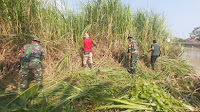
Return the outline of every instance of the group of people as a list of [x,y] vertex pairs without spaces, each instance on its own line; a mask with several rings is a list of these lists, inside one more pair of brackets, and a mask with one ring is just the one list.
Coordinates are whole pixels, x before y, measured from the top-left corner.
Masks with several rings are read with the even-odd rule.
[[[34,74],[35,82],[39,87],[39,89],[43,89],[42,82],[43,84],[42,67],[41,62],[44,58],[44,49],[41,47],[39,38],[34,38],[30,44],[27,44],[23,46],[19,52],[19,56],[21,63],[21,68],[19,73],[20,75],[19,87],[22,91],[28,88],[28,82],[29,72],[31,72]],[[85,68],[88,61],[88,65],[91,70],[93,66],[93,62],[92,55],[93,57],[92,50],[92,46],[96,46],[96,42],[90,38],[88,33],[86,33],[83,40],[83,67]],[[136,66],[138,58],[138,52],[139,54],[137,42],[130,36],[128,36],[129,41],[128,52],[129,53],[131,53],[130,68],[130,73],[133,74],[135,73]],[[153,40],[153,45],[152,43],[151,48],[148,52],[152,51],[151,57],[151,61],[152,69],[154,70],[155,61],[160,54],[161,53],[161,49],[159,45],[157,43],[156,45],[156,40]]]
[[[128,36],[129,41],[128,52],[129,53],[131,53],[130,67],[130,71],[128,71],[132,74],[136,73],[135,72],[136,67],[137,65],[138,55],[139,51],[138,53],[138,47],[137,42],[132,38],[134,37]],[[147,51],[148,53],[151,52],[151,65],[153,71],[154,69],[155,63],[157,58],[160,56],[161,52],[161,47],[158,45],[156,40],[153,40],[153,44],[151,45],[151,49]]]

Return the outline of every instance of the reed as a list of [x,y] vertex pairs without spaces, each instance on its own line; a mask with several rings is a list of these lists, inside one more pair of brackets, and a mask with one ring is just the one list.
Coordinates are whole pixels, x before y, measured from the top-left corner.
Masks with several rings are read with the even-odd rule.
[[[56,1],[44,0],[39,1],[33,0],[20,0],[16,1],[10,0],[0,0],[0,53],[0,64],[10,62],[17,63],[17,52],[23,44],[28,43],[34,36],[38,36],[42,41],[42,45],[45,49],[45,59],[43,63],[45,67],[44,80],[44,85],[45,89],[36,97],[28,100],[23,100],[27,105],[17,108],[8,108],[0,104],[0,110],[6,108],[9,112],[13,109],[16,111],[24,110],[43,111],[63,111],[94,110],[103,109],[103,111],[128,111],[143,110],[166,111],[177,111],[177,109],[187,110],[193,111],[193,107],[189,106],[188,102],[193,105],[199,105],[199,99],[198,86],[194,86],[197,82],[198,75],[195,74],[190,66],[189,66],[177,56],[182,52],[181,48],[174,49],[174,45],[166,41],[169,37],[173,41],[171,34],[168,30],[163,16],[147,10],[132,11],[129,6],[123,5],[120,0],[91,0],[81,6],[83,8],[78,12],[74,12],[70,10],[64,0],[60,0],[64,7],[62,11]],[[80,49],[83,37],[85,32],[89,32],[91,38],[97,42],[97,48],[94,48],[94,64],[95,68],[91,70],[81,70],[81,57],[82,53]],[[122,63],[126,65],[128,57],[125,52],[126,51],[128,42],[127,37],[129,35],[133,36],[138,43],[139,49],[140,59],[138,63],[137,73],[134,75],[128,74]],[[150,55],[146,53],[150,46],[155,38],[161,46],[163,51],[162,56],[158,58],[157,69],[158,72],[154,72],[147,66]],[[5,76],[11,73],[17,77],[17,70],[13,69],[12,72],[4,71],[0,69],[4,80],[0,80],[0,83],[7,87],[7,84]],[[10,99],[9,105],[15,105],[14,99]],[[158,94],[157,98],[152,91]],[[137,104],[137,107],[130,107]],[[106,110],[105,107],[112,108]],[[14,66],[16,64],[10,64]],[[152,99],[151,101],[147,99]]]

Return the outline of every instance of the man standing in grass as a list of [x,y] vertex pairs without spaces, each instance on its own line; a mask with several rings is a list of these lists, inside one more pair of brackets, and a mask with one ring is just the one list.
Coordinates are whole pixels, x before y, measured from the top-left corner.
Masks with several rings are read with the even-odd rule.
[[151,48],[148,52],[152,51],[151,54],[151,62],[152,70],[154,70],[154,66],[157,58],[158,58],[158,55],[159,57],[161,53],[161,49],[159,45],[158,45],[156,40],[153,40],[153,45],[152,43]]
[[132,74],[136,73],[135,72],[136,67],[137,67],[138,53],[138,48],[137,43],[134,39],[133,41],[133,37],[129,36],[128,37],[129,40],[128,53],[131,53],[130,67],[130,71],[128,71]]
[[84,37],[86,39],[83,39],[83,43],[84,47],[83,50],[84,48],[83,59],[83,67],[85,68],[88,60],[89,63],[90,64],[88,64],[91,70],[93,65],[92,55],[93,57],[92,50],[92,45],[95,45],[96,47],[96,42],[89,38],[89,34],[87,32]]
[[28,88],[28,82],[29,72],[31,72],[33,73],[35,78],[35,82],[39,87],[39,89],[42,89],[43,86],[42,85],[43,78],[42,73],[42,69],[41,62],[44,58],[44,50],[40,45],[40,39],[38,38],[34,38],[31,43],[32,44],[27,44],[23,46],[19,52],[19,55],[21,63],[20,76],[19,87],[21,91],[22,91]]

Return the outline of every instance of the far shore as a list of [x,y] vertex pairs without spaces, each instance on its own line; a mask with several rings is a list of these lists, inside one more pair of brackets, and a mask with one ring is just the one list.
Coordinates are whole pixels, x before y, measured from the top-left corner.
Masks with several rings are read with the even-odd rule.
[[196,41],[198,42],[175,42],[174,44],[178,45],[179,44],[183,45],[187,47],[200,47],[200,41]]

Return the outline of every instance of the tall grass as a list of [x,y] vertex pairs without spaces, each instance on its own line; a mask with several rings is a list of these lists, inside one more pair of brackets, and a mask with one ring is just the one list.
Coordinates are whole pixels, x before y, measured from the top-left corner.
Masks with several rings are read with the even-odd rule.
[[[2,11],[0,20],[2,24],[1,30],[1,34],[5,34],[9,36],[9,34],[15,33],[19,34],[24,33],[29,33],[36,36],[40,37],[42,41],[43,46],[45,47],[47,56],[54,54],[60,53],[60,60],[66,53],[70,53],[68,49],[70,47],[78,52],[77,48],[81,47],[80,44],[84,33],[89,32],[92,38],[96,40],[102,50],[94,53],[100,55],[107,52],[106,56],[113,56],[120,55],[121,51],[119,54],[112,54],[110,51],[116,52],[125,50],[127,45],[127,36],[132,35],[137,42],[140,48],[139,50],[141,55],[147,55],[146,51],[148,50],[151,43],[153,39],[157,39],[159,44],[161,44],[163,50],[163,54],[168,55],[171,44],[167,43],[166,39],[170,37],[170,33],[166,29],[164,18],[158,15],[145,10],[141,10],[134,12],[130,10],[129,6],[122,5],[121,0],[106,0],[88,1],[88,3],[82,5],[82,9],[79,13],[75,13],[69,10],[65,3],[65,10],[59,10],[56,1],[52,2],[48,1],[33,1],[29,0],[25,1],[17,1],[13,2],[9,1],[1,1]],[[27,43],[23,39],[20,44]],[[57,57],[55,55],[54,61]]]
[[[45,49],[45,54],[44,67],[45,65],[44,82],[45,88],[42,94],[32,100],[27,102],[29,108],[35,108],[35,111],[78,111],[78,109],[84,109],[79,105],[95,106],[88,109],[90,110],[95,109],[97,110],[106,107],[117,109],[118,108],[124,108],[121,110],[134,111],[135,108],[130,108],[130,105],[137,104],[142,107],[136,110],[161,110],[171,111],[180,108],[184,111],[187,106],[184,106],[185,98],[192,104],[198,104],[199,95],[195,90],[199,89],[193,85],[198,83],[194,79],[198,77],[193,74],[191,68],[181,60],[177,59],[179,51],[173,48],[175,47],[166,41],[168,38],[172,38],[170,33],[167,28],[164,17],[158,14],[145,10],[132,11],[129,6],[123,5],[120,0],[91,0],[81,6],[83,8],[78,12],[74,12],[70,10],[64,0],[60,0],[64,6],[63,10],[60,9],[56,1],[44,0],[39,1],[33,0],[0,0],[0,53],[0,64],[10,62],[14,63],[17,62],[17,51],[34,36],[38,36],[41,40],[42,45]],[[124,68],[108,69],[112,67],[121,66],[124,61],[126,66],[128,57],[125,53],[128,43],[127,36],[130,35],[138,42],[140,58],[138,65],[137,74],[133,76],[127,73]],[[94,63],[95,69],[89,70],[81,70],[81,57],[82,53],[81,48],[82,39],[85,32],[89,32],[91,38],[97,42],[97,48],[94,48]],[[152,43],[152,39],[157,39],[163,51],[162,56],[158,60],[158,72],[154,72],[145,65],[149,59],[150,55],[146,52]],[[6,86],[5,82],[8,72],[3,71],[3,85]],[[150,91],[154,91],[158,94],[158,98],[153,95]],[[176,101],[181,95],[183,102]],[[147,95],[144,97],[138,98],[139,94]],[[142,84],[146,81],[154,82],[152,83]],[[17,77],[17,69],[13,73]],[[197,102],[191,102],[194,98]],[[150,90],[152,86],[155,90]],[[184,92],[181,90],[188,88]],[[170,93],[174,96],[170,98]],[[137,101],[133,100],[137,96]],[[148,101],[149,97],[153,101]],[[189,99],[187,95],[193,98]],[[162,99],[162,102],[156,101]],[[45,105],[46,108],[40,107]],[[41,100],[42,96],[42,102],[37,102]],[[137,84],[140,87],[136,88]],[[169,103],[167,99],[171,100]]]

